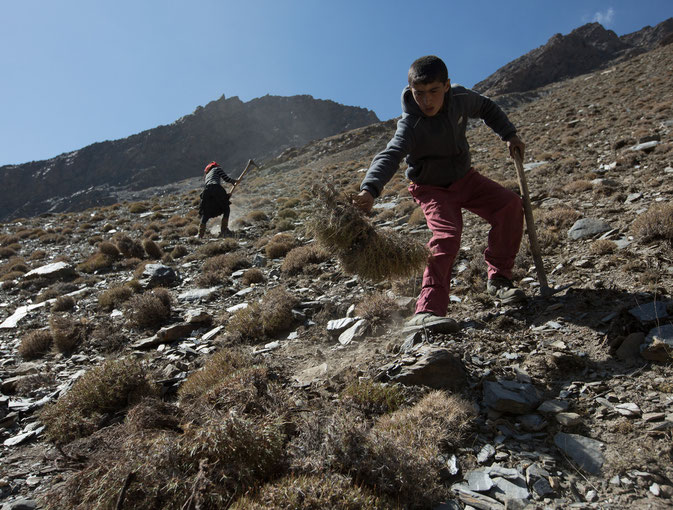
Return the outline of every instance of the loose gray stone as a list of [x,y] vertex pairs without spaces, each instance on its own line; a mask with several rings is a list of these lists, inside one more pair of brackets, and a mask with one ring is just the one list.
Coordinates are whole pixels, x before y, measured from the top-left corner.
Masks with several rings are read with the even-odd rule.
[[673,325],[667,323],[667,325],[656,327],[649,331],[645,339],[645,344],[652,344],[655,338],[673,348]]
[[607,231],[612,230],[609,224],[602,220],[591,218],[583,218],[576,221],[575,223],[568,232],[568,237],[574,240],[589,238]]
[[481,465],[487,462],[494,456],[496,451],[494,447],[489,444],[485,444],[477,455],[477,460]]
[[616,354],[618,358],[625,361],[640,356],[640,347],[645,338],[645,334],[641,332],[635,332],[627,336],[617,350]]
[[480,492],[485,492],[490,490],[493,486],[493,482],[487,472],[483,470],[474,470],[467,473],[466,480],[467,481],[469,490]]
[[569,407],[569,402],[564,400],[547,400],[540,405],[537,409],[538,412],[545,413],[556,413],[566,411]]
[[139,279],[142,286],[146,288],[159,287],[157,286],[168,287],[175,285],[179,282],[179,275],[175,270],[168,266],[161,264],[146,264]]
[[629,310],[629,313],[635,317],[641,322],[645,323],[657,320],[664,319],[668,316],[666,303],[659,301],[653,301],[655,302],[646,303],[633,308]]
[[357,319],[352,317],[347,317],[345,318],[337,319],[328,321],[327,326],[327,331],[332,334],[338,335],[350,327],[355,323]]
[[390,374],[390,380],[408,385],[425,385],[435,389],[443,389],[455,391],[459,391],[467,386],[467,373],[461,361],[447,349],[425,346],[416,351],[419,356],[413,364],[397,368],[398,372]]
[[206,326],[212,324],[213,317],[209,313],[202,309],[198,309],[194,310],[191,310],[185,315],[184,320],[187,323],[201,326],[202,325]]
[[416,331],[406,337],[399,350],[403,353],[409,353],[413,350],[414,346],[421,344],[423,340],[423,333],[420,331]]
[[632,417],[637,417],[641,416],[642,412],[640,408],[634,403],[624,403],[622,404],[616,404],[615,408],[619,414],[623,416]]
[[541,397],[539,391],[531,384],[514,381],[502,380],[496,382],[490,381],[485,381],[483,386],[484,396],[484,403],[492,409],[501,412],[507,412],[517,414],[528,414],[540,404]]
[[555,445],[573,460],[583,469],[594,475],[599,474],[605,460],[601,450],[604,444],[596,440],[575,434],[568,434],[560,432],[555,435],[554,439]]
[[537,414],[527,414],[520,417],[519,420],[524,430],[533,432],[537,432],[543,429],[547,426],[548,422],[541,416]]
[[511,499],[518,500],[525,500],[529,498],[530,494],[526,486],[525,481],[522,476],[517,479],[512,481],[499,477],[493,478],[494,489],[492,495],[497,499],[503,502]]
[[581,417],[579,414],[571,412],[563,412],[562,413],[558,413],[555,417],[558,423],[565,426],[573,426],[578,425],[581,421]]
[[38,507],[36,501],[30,499],[23,498],[8,502],[3,505],[1,510],[36,510]]
[[252,264],[253,266],[257,268],[266,266],[267,262],[267,258],[262,255],[258,253],[253,257]]
[[70,277],[76,275],[76,272],[73,266],[65,262],[54,262],[56,263],[51,263],[32,270],[24,274],[23,278],[28,280],[43,277],[51,279],[61,279]]
[[631,147],[630,148],[631,151],[647,151],[651,150],[659,144],[660,142],[656,140],[652,140],[644,143],[640,143]]
[[661,412],[653,412],[651,413],[644,413],[642,416],[643,421],[647,423],[651,422],[655,422],[662,421],[665,419],[665,414]]
[[219,284],[218,286],[214,287],[210,287],[206,289],[195,289],[189,290],[178,295],[178,301],[209,301],[213,296],[220,288]]
[[354,340],[358,339],[363,338],[366,334],[369,324],[365,319],[360,319],[341,334],[338,339],[339,343],[343,345],[347,345]]
[[538,478],[532,486],[532,489],[539,497],[544,498],[552,495],[554,492],[549,482],[546,478]]
[[474,491],[471,491],[466,485],[460,484],[456,484],[451,487],[451,489],[458,497],[462,502],[475,508],[482,510],[505,510],[505,506],[495,499],[489,497]]

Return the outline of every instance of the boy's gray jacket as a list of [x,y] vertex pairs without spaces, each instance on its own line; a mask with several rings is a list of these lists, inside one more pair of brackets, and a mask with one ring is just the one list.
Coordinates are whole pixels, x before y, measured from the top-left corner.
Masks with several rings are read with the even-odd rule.
[[480,118],[504,140],[516,134],[516,130],[503,111],[490,99],[460,85],[452,85],[444,98],[444,103],[440,111],[432,117],[424,116],[414,99],[410,88],[406,87],[402,94],[402,104],[403,114],[397,125],[396,133],[385,149],[374,158],[360,188],[369,192],[375,197],[379,196],[383,188],[397,170],[401,161],[405,156],[408,167],[405,174],[413,183],[446,187],[466,175],[471,166],[471,160],[469,146],[465,133],[468,118]]

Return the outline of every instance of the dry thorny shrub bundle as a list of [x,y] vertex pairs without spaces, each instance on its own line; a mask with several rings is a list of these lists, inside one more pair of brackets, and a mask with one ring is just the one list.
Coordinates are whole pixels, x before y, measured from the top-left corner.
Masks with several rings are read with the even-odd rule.
[[345,271],[375,282],[390,278],[401,278],[411,276],[422,270],[430,253],[424,245],[389,229],[378,229],[355,207],[349,201],[339,195],[333,187],[327,184],[322,184],[314,187],[315,200],[309,228],[320,244],[336,255]]
[[[292,395],[278,381],[278,375],[241,350],[222,350],[186,379],[175,403],[159,401],[144,365],[132,359],[109,361],[86,374],[57,403],[47,406],[42,415],[50,440],[60,445],[68,459],[87,453],[85,465],[48,494],[44,501],[46,508],[136,508],[140,509],[231,508],[307,509],[312,508],[420,508],[447,495],[439,473],[441,456],[453,452],[470,427],[473,410],[465,400],[440,391],[432,391],[415,403],[404,406],[399,390],[374,383],[347,391],[344,397],[358,402],[341,406],[330,403],[316,412],[295,411]],[[377,408],[369,417],[358,409]]]

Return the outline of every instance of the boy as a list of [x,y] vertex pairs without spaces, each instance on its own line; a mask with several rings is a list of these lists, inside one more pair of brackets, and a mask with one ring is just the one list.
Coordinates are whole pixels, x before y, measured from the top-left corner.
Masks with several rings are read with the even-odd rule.
[[237,181],[229,177],[217,163],[213,161],[206,166],[204,172],[204,188],[200,196],[201,200],[199,210],[200,222],[198,234],[198,238],[203,238],[205,234],[207,221],[212,218],[222,215],[220,237],[228,237],[234,235],[228,228],[228,224],[230,209],[230,205],[229,196],[222,185],[222,180],[235,185]]
[[416,304],[416,313],[407,323],[407,329],[426,328],[448,332],[455,331],[459,328],[455,320],[445,317],[448,307],[452,265],[459,251],[462,228],[462,208],[466,209],[486,219],[491,226],[484,255],[488,268],[487,292],[506,303],[524,300],[526,296],[511,283],[512,270],[523,232],[523,211],[521,198],[515,193],[481,175],[471,167],[469,145],[465,135],[467,118],[480,118],[507,143],[511,157],[517,152],[523,158],[525,145],[516,135],[516,129],[501,109],[491,100],[459,85],[451,85],[445,63],[436,56],[424,56],[413,62],[408,72],[408,84],[402,95],[403,117],[398,121],[396,133],[385,149],[374,158],[352,203],[365,212],[369,212],[384,186],[393,176],[405,155],[408,166],[405,174],[411,181],[409,191],[423,211],[432,236],[428,244],[432,254],[425,269],[421,291]]

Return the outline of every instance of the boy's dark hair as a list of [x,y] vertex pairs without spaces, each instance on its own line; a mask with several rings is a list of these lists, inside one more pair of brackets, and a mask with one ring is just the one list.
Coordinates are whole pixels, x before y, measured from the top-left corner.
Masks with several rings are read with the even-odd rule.
[[444,84],[448,79],[448,71],[446,66],[440,58],[433,55],[427,55],[419,58],[412,63],[408,73],[408,82],[410,86],[416,84],[426,84],[438,81]]

